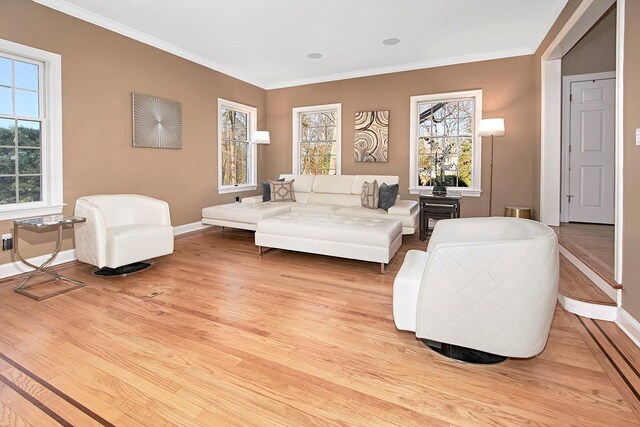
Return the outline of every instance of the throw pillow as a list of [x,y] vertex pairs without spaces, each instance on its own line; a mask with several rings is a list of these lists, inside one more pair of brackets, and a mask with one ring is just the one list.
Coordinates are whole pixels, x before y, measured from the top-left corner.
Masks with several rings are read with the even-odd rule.
[[375,180],[371,183],[365,182],[363,185],[361,193],[361,206],[371,209],[378,209],[379,194],[379,190],[377,180]]
[[[263,189],[262,200],[263,202],[267,202],[271,200],[271,192],[270,185],[269,181],[261,181],[262,191]],[[281,178],[276,181],[284,181],[284,178]]]
[[295,196],[293,188],[293,184],[294,180],[289,181],[269,181],[270,186],[271,198],[271,202],[295,202]]
[[378,207],[386,211],[396,203],[397,198],[399,190],[399,184],[387,185],[386,183],[382,183],[379,188],[379,202]]

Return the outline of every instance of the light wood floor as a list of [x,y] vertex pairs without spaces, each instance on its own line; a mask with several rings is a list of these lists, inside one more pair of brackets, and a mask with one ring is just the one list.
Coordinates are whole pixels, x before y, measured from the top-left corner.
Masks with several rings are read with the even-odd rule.
[[10,283],[0,285],[0,425],[181,425],[361,425],[371,426],[394,425],[637,425],[640,352],[614,325],[584,320],[557,308],[548,346],[540,356],[527,360],[510,360],[495,366],[470,366],[445,359],[423,346],[411,333],[396,331],[392,318],[392,282],[407,249],[425,246],[414,239],[407,239],[388,274],[380,276],[377,264],[273,250],[259,258],[251,232],[210,230],[178,238],[174,255],[158,259],[151,270],[124,278],[99,278],[91,276],[89,267],[78,263],[64,268],[64,273],[88,282],[86,287],[39,303],[14,293]]
[[614,281],[614,225],[608,225],[575,223],[564,223],[559,227],[553,227],[558,236],[559,243],[584,263],[613,287],[620,288],[621,286]]

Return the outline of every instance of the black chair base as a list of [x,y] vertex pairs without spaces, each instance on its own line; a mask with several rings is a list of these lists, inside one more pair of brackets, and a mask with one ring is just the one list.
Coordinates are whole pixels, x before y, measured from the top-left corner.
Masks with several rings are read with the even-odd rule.
[[419,339],[428,347],[439,354],[452,359],[463,362],[473,364],[484,364],[482,365],[500,363],[509,358],[507,357],[493,354],[460,346],[442,343],[426,339]]
[[142,271],[148,268],[152,265],[152,262],[148,261],[146,262],[138,262],[115,268],[111,268],[107,267],[93,269],[92,273],[97,276],[109,277],[114,276],[124,276]]

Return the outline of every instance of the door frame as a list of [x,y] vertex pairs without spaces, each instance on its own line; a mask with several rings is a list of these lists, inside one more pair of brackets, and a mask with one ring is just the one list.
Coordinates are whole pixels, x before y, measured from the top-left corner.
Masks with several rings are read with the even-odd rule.
[[542,55],[540,63],[541,71],[541,110],[540,166],[539,221],[549,225],[560,225],[560,204],[561,142],[562,130],[561,107],[562,90],[561,59],[589,30],[613,4],[617,2],[616,57],[615,165],[615,207],[614,278],[617,283],[622,283],[623,241],[623,178],[624,174],[623,150],[624,126],[623,128],[624,40],[625,0],[583,0],[556,37]]
[[[562,149],[561,154],[562,167],[561,176],[561,193],[560,222],[569,222],[569,204],[566,195],[569,194],[569,186],[570,182],[569,175],[569,142],[570,144],[571,110],[570,98],[571,90],[571,84],[577,82],[616,79],[616,74],[614,70],[609,72],[592,73],[576,75],[564,76],[562,80],[562,134],[561,145]],[[614,171],[616,166],[614,161]]]

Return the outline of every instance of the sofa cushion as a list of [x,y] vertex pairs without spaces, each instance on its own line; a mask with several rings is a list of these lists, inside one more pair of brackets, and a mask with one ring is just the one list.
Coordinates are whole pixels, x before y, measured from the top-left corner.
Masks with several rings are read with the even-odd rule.
[[388,211],[396,202],[399,190],[399,185],[397,184],[388,185],[385,183],[381,183],[379,190],[379,202],[378,207],[386,211]]
[[415,220],[413,216],[405,215],[393,215],[381,209],[370,209],[359,206],[346,206],[334,212],[336,216],[348,216],[368,218],[393,219],[401,221],[404,227],[415,227]]
[[333,204],[307,203],[297,203],[291,207],[291,212],[311,213],[324,214],[332,214],[344,206]]
[[352,177],[354,178],[353,183],[350,193],[359,195],[362,189],[364,182],[372,182],[376,180],[380,186],[383,183],[390,185],[399,183],[399,179],[398,176],[387,176],[383,175],[379,176],[373,175],[356,175]]
[[293,186],[294,181],[270,181],[271,197],[272,202],[296,202]]
[[202,218],[207,219],[253,224],[262,220],[289,211],[294,202],[281,202],[279,203],[267,202],[265,203],[235,203],[213,206],[202,209]]
[[[351,190],[353,185],[354,177],[353,175],[316,175],[313,185],[313,192],[323,193],[344,194],[351,194]],[[359,192],[355,194],[361,194]]]
[[377,209],[379,200],[379,191],[378,184],[375,179],[372,183],[366,182],[363,184],[360,196],[361,202],[361,206],[370,209]]
[[301,192],[308,193],[312,191],[314,180],[315,182],[315,175],[303,175],[285,174],[281,174],[279,179],[283,179],[287,181],[294,181],[293,189],[296,193]]
[[346,194],[317,193],[316,193],[309,193],[308,203],[332,204],[336,204],[346,206],[361,206],[360,195]]

